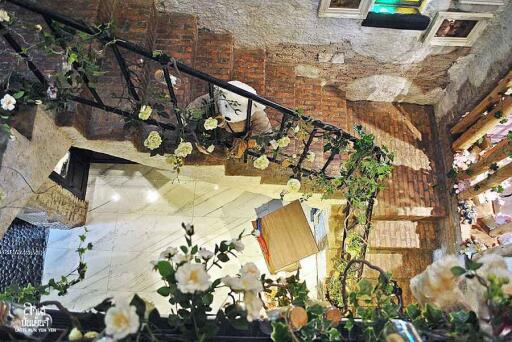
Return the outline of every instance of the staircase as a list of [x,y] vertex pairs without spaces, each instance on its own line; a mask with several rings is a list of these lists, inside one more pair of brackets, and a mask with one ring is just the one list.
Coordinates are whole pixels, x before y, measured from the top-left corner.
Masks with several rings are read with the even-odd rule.
[[[376,228],[370,237],[370,260],[399,275],[401,283],[406,284],[409,278],[423,269],[431,260],[432,251],[437,248],[436,234],[439,219],[446,215],[437,188],[437,162],[432,108],[418,105],[346,101],[343,92],[332,86],[322,85],[319,80],[298,75],[297,65],[274,62],[265,48],[246,48],[237,46],[233,34],[213,32],[201,27],[197,17],[178,13],[162,13],[157,11],[152,0],[101,1],[97,0],[68,0],[65,7],[59,1],[45,0],[40,4],[71,17],[80,17],[89,23],[114,21],[117,36],[135,42],[150,51],[159,50],[198,70],[224,81],[239,80],[254,87],[259,94],[287,108],[303,108],[304,112],[330,127],[337,127],[353,135],[353,125],[360,124],[375,135],[379,144],[385,145],[396,154],[396,167],[384,191],[379,194],[374,214]],[[150,156],[141,144],[141,137],[146,135],[151,126],[129,133],[124,129],[125,119],[102,110],[78,105],[75,109],[56,118],[56,122],[70,135],[74,145],[117,156],[155,167],[167,167],[161,158]],[[260,176],[262,183],[276,184],[285,181],[289,176],[281,167],[270,168],[263,173],[244,163],[217,158],[196,156],[192,161],[197,164],[216,165],[225,164],[226,176]],[[102,62],[108,73],[98,79],[97,93],[105,95],[125,88],[125,83],[112,52],[108,52]],[[175,93],[179,106],[184,106],[195,98],[208,92],[208,84],[200,79],[180,76],[182,83]],[[138,97],[148,96],[150,89],[166,88],[153,78],[157,66],[147,62],[137,66],[144,77],[136,83]],[[318,170],[325,166],[330,155],[323,153],[323,140],[314,138],[309,148],[317,157],[312,168]],[[282,113],[267,106],[267,113],[277,131],[282,121]],[[336,155],[329,165],[329,174],[335,174],[337,170],[335,166],[341,157]],[[33,21],[33,15],[10,4],[23,17]],[[103,96],[107,105],[119,105],[117,100]],[[135,55],[128,53],[125,57],[130,63],[137,62]],[[166,123],[176,125],[175,118],[168,118]],[[290,150],[302,153],[296,146],[289,146]],[[404,262],[397,267],[396,257]]]

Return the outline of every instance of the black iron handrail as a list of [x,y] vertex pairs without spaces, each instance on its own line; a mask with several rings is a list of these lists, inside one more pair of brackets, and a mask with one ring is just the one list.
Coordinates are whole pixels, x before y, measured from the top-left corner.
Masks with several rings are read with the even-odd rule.
[[[166,54],[160,54],[155,56],[152,51],[147,50],[136,44],[110,35],[106,36],[101,34],[102,32],[99,28],[88,25],[80,21],[66,17],[28,0],[6,0],[9,2],[53,20],[88,34],[97,36],[98,39],[104,43],[115,42],[112,45],[124,76],[128,84],[131,95],[137,98],[137,94],[133,89],[129,76],[125,75],[126,68],[123,68],[123,60],[120,61],[117,46],[133,52],[166,66],[171,63],[181,72],[207,82],[274,109],[286,116],[289,116],[309,122],[314,126],[329,132],[334,132],[340,134],[342,138],[355,142],[357,138],[335,126],[299,113],[262,96],[249,92],[191,67],[181,62],[175,60]],[[108,105],[102,107],[96,106],[101,109],[111,111]]]

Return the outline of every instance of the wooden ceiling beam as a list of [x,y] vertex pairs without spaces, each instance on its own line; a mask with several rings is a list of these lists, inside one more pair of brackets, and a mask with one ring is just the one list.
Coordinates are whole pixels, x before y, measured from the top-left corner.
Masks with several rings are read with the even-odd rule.
[[459,199],[464,200],[468,200],[473,198],[479,194],[484,192],[494,187],[500,185],[504,181],[511,177],[512,177],[512,162],[502,167],[485,179],[476,184],[469,188],[459,194]]
[[463,180],[472,178],[486,171],[488,171],[491,165],[500,161],[508,157],[512,151],[512,141],[506,137],[497,144],[491,148],[484,152],[480,159],[475,163],[470,166],[467,170],[463,171],[458,174],[458,179]]
[[450,132],[453,134],[458,134],[463,132],[478,120],[482,114],[492,105],[498,101],[502,95],[508,88],[512,86],[512,70],[511,70],[486,97],[472,110],[465,116],[456,124],[451,128]]
[[512,114],[512,96],[504,96],[491,112],[482,117],[474,124],[465,131],[452,145],[452,149],[455,151],[461,151],[469,148],[477,141],[488,133],[504,119]]

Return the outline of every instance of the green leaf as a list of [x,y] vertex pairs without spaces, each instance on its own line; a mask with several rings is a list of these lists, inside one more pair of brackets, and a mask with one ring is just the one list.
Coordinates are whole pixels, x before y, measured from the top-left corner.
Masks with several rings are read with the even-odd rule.
[[285,323],[274,321],[276,322],[272,322],[272,332],[271,337],[272,341],[277,342],[288,342],[292,341],[292,338],[289,332],[288,328]]
[[164,287],[160,287],[157,291],[160,295],[165,297],[169,296],[170,292],[170,288],[166,286],[162,286]]
[[466,273],[466,269],[462,268],[464,267],[457,266],[455,266],[451,268],[451,271],[453,275],[458,276],[464,275]]
[[372,284],[367,280],[365,279],[363,279],[358,283],[359,291],[362,295],[371,295],[373,288]]
[[224,253],[221,253],[217,255],[217,257],[220,261],[224,262],[228,262],[229,261],[229,257],[228,255]]
[[159,261],[157,265],[158,270],[162,277],[167,278],[172,275],[172,268],[171,264],[167,261]]
[[409,304],[406,309],[406,313],[408,317],[412,320],[413,320],[421,315],[421,311],[417,304]]
[[14,98],[16,99],[20,99],[25,93],[25,91],[19,91],[14,94],[13,95]]
[[426,304],[425,311],[425,317],[432,323],[438,324],[443,321],[443,312],[439,309],[429,304]]
[[146,306],[145,301],[136,294],[135,294],[132,299],[130,303],[130,305],[131,305],[135,306],[137,314],[140,317],[144,317],[145,309],[146,311]]

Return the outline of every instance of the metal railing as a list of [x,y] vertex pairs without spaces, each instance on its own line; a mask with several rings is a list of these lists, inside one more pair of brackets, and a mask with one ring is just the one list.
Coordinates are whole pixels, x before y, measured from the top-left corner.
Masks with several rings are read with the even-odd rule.
[[[321,174],[326,175],[327,169],[339,152],[332,151],[322,167],[317,170],[305,169],[302,164],[310,150],[315,134],[324,133],[338,139],[342,139],[354,143],[359,139],[333,125],[318,120],[281,105],[269,99],[247,91],[189,66],[163,53],[155,54],[151,51],[129,41],[117,38],[112,34],[101,29],[101,26],[95,27],[63,15],[28,0],[5,0],[8,2],[42,16],[55,37],[59,39],[59,32],[55,27],[55,22],[93,36],[104,45],[109,45],[120,69],[129,94],[135,102],[140,103],[140,98],[137,92],[127,65],[120,48],[136,54],[141,57],[157,62],[161,66],[172,106],[178,106],[178,101],[174,91],[168,67],[173,67],[179,72],[200,80],[207,82],[210,95],[212,96],[214,85],[244,97],[248,99],[248,110],[245,125],[245,133],[249,130],[252,112],[252,102],[260,103],[281,113],[280,127],[276,136],[276,140],[286,134],[287,126],[291,121],[302,120],[310,124],[313,128],[302,152],[297,152],[300,157],[297,164],[287,166],[296,172],[306,176],[314,174]],[[76,61],[72,66],[79,74],[85,86],[88,90],[92,98],[74,95],[68,97],[72,101],[132,119],[138,118],[135,114],[120,108],[105,104],[96,90],[89,85],[89,80],[84,73],[77,70]],[[48,86],[48,81],[42,73],[12,35],[0,24],[0,29],[5,40],[25,61],[28,67],[39,81],[44,85]],[[164,129],[175,130],[177,125],[162,122],[149,118],[145,123],[159,126]],[[183,126],[183,120],[178,112],[175,111],[178,126]],[[257,157],[263,153],[254,151],[246,151],[246,155]],[[272,162],[280,162],[275,158],[268,158]],[[61,45],[64,50],[65,46],[61,41]]]

